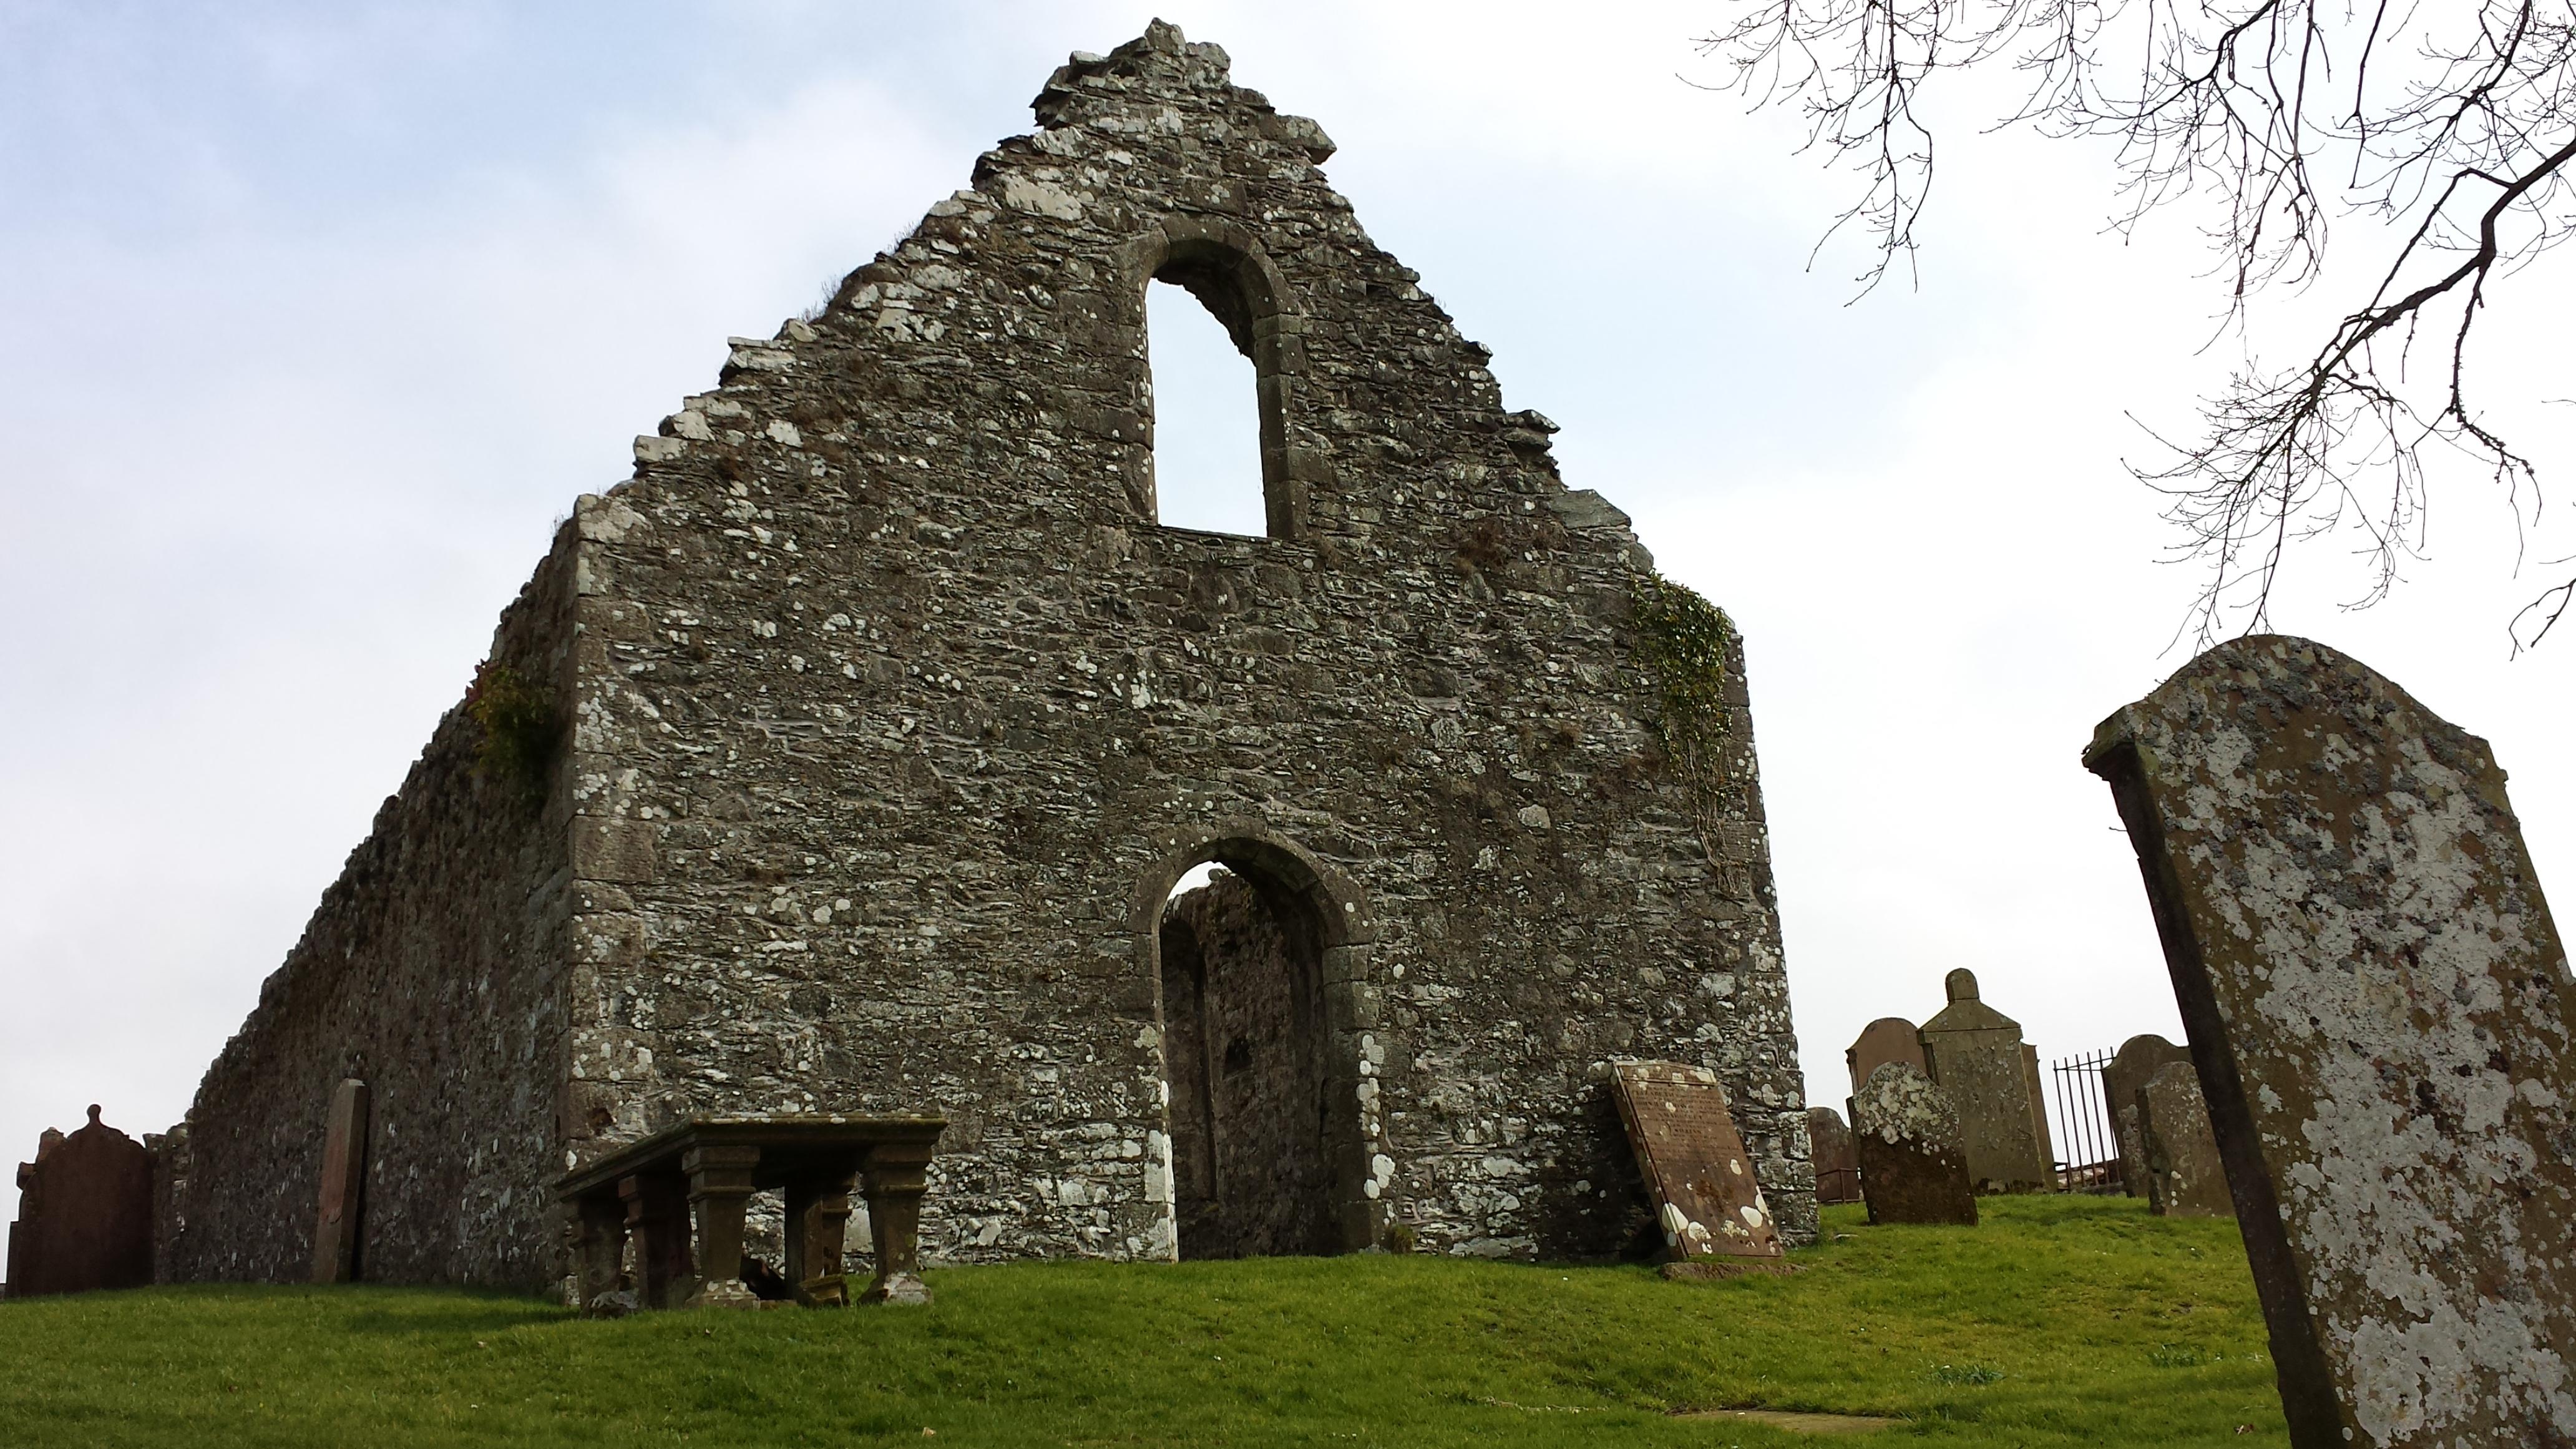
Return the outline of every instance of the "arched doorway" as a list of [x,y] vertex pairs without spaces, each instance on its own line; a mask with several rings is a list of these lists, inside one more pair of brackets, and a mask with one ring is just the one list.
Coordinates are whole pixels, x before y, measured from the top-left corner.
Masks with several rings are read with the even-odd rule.
[[1156,873],[1150,954],[1157,981],[1176,1250],[1182,1259],[1330,1254],[1372,1242],[1376,1217],[1369,1179],[1375,1114],[1362,1111],[1359,1038],[1335,1006],[1349,997],[1360,956],[1352,938],[1358,910],[1348,887],[1285,841],[1238,835],[1218,838],[1164,862]]

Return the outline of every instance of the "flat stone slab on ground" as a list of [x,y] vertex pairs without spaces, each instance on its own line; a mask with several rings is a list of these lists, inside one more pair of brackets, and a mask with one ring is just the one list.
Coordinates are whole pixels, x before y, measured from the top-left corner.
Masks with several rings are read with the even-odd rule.
[[2356,661],[2303,639],[2258,635],[2213,648],[2097,729],[2084,763],[2111,784],[2145,879],[2263,1303],[2292,1442],[2302,1449],[2547,1445],[2576,1442],[2576,1025],[2567,960],[2489,748]]

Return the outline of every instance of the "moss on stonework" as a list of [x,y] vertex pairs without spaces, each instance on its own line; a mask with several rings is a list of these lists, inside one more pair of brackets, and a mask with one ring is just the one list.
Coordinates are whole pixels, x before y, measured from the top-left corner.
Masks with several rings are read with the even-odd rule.
[[1689,587],[1652,572],[1639,579],[1632,596],[1637,659],[1647,675],[1645,687],[1654,704],[1650,723],[1672,768],[1688,789],[1706,845],[1717,823],[1720,788],[1727,779],[1722,756],[1730,733],[1726,701],[1730,664],[1739,639],[1726,613]]
[[481,730],[476,768],[481,777],[515,790],[533,801],[543,798],[561,731],[553,701],[544,689],[508,666],[487,660],[479,666],[463,705],[466,712]]

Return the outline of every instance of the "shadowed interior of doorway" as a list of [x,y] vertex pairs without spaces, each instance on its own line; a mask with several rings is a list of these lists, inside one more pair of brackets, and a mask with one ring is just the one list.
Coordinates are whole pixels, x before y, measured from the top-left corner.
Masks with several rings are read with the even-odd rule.
[[1203,885],[1174,894],[1160,925],[1165,1061],[1169,1085],[1175,1204],[1180,1253],[1185,1259],[1333,1253],[1330,1169],[1326,1152],[1319,935],[1310,907],[1299,896],[1220,869]]

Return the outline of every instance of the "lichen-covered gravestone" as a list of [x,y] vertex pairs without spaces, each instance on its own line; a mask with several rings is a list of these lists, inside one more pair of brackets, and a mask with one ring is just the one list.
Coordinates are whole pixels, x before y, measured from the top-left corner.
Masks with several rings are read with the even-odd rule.
[[2169,1216],[2230,1216],[2233,1204],[2195,1069],[2186,1061],[2160,1068],[2139,1090],[2134,1108],[2142,1139],[2151,1212]]
[[2102,1070],[2102,1088],[2116,1136],[2124,1190],[2129,1197],[2148,1197],[2149,1171],[2138,1111],[2138,1093],[2157,1071],[2171,1063],[2191,1061],[2187,1050],[2156,1034],[2139,1034],[2128,1039]]
[[1861,1200],[1857,1151],[1854,1138],[1843,1117],[1832,1108],[1817,1106],[1809,1109],[1809,1130],[1819,1203],[1836,1204]]
[[1944,980],[1949,1004],[1921,1027],[1922,1049],[1930,1077],[1948,1093],[1959,1114],[1964,1159],[1973,1185],[1980,1192],[2029,1191],[2054,1186],[2053,1165],[2040,1144],[2030,1071],[2019,1024],[1981,1001],[1974,972],[1955,968]]
[[2085,763],[2112,787],[2138,854],[2264,1307],[2292,1442],[2298,1446],[2520,1446],[2576,1443],[2576,1388],[2566,1360],[2576,1332],[2576,1015],[2565,956],[2489,749],[2359,663],[2305,640],[2259,635],[2214,648],[2098,729]]
[[1673,1062],[1628,1062],[1615,1067],[1618,1104],[1655,1208],[1667,1248],[1679,1260],[1714,1258],[1779,1260],[1785,1251],[1714,1071]]
[[1883,1063],[1854,1093],[1854,1131],[1864,1195],[1871,1224],[1976,1224],[1976,1200],[1961,1149],[1959,1117],[1949,1094],[1909,1063]]

